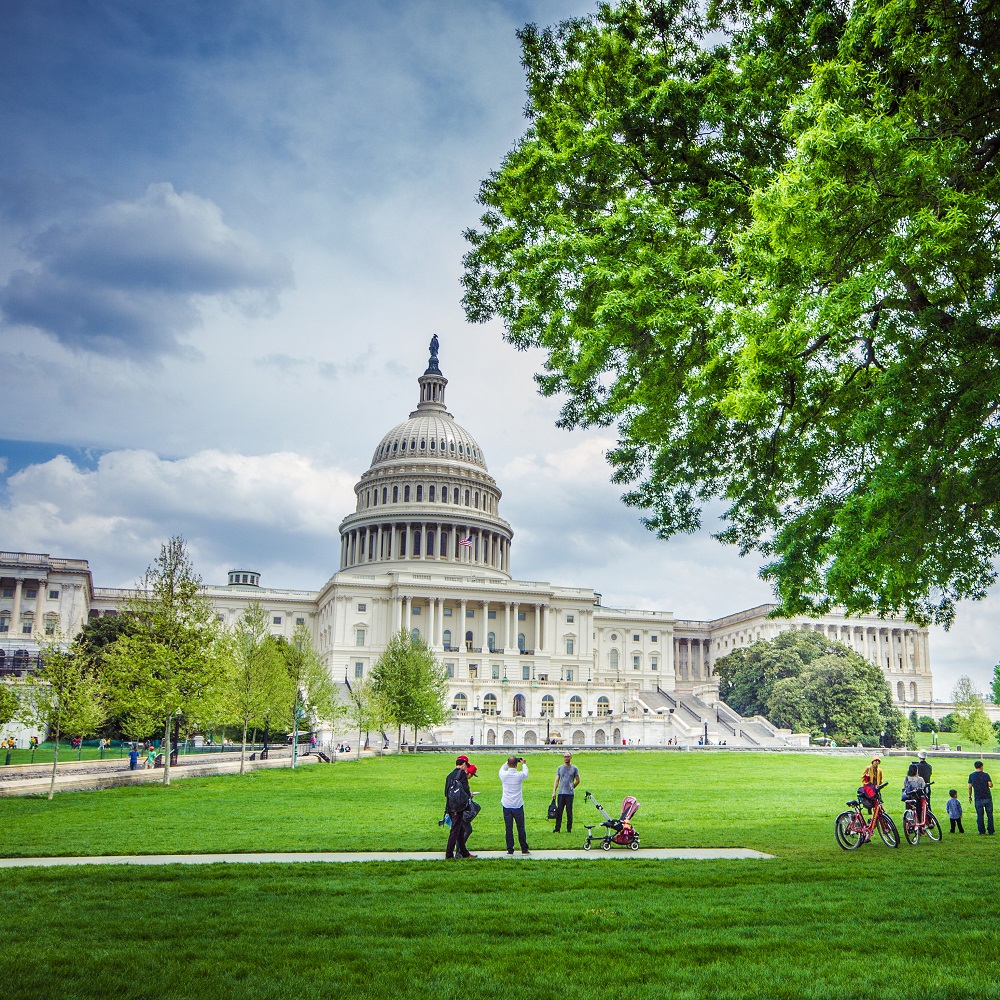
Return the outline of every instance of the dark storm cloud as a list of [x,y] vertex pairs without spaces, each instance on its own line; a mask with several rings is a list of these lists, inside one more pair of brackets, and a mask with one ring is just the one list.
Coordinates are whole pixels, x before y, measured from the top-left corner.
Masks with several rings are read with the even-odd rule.
[[122,353],[138,361],[180,351],[183,337],[199,322],[199,297],[226,297],[250,315],[271,306],[278,292],[292,283],[291,269],[285,258],[268,250],[254,236],[227,227],[216,204],[191,193],[177,193],[170,183],[151,184],[139,200],[109,204],[76,220],[52,225],[29,241],[30,265],[14,272],[0,292],[0,303],[6,324],[33,327],[44,331],[69,348],[107,354]]

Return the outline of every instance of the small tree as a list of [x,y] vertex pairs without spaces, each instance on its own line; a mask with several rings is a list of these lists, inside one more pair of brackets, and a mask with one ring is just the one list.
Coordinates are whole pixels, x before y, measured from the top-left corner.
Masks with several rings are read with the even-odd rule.
[[129,629],[104,652],[106,674],[114,706],[123,718],[126,731],[141,731],[155,722],[163,730],[164,786],[170,785],[171,728],[180,714],[192,719],[209,716],[218,711],[225,681],[225,662],[216,645],[216,614],[202,591],[201,578],[194,572],[183,538],[171,537],[122,607],[130,619]]
[[402,630],[394,635],[372,670],[371,679],[372,687],[384,706],[387,721],[397,726],[397,747],[401,742],[402,726],[413,728],[415,746],[417,730],[441,723],[446,719],[447,676],[424,642]]
[[9,683],[5,682],[0,683],[0,727],[5,726],[20,713],[21,708],[21,704],[20,700]]
[[[366,679],[357,686],[348,685],[349,699],[348,712],[351,720],[358,730],[358,741],[357,756],[360,757],[364,739],[373,730],[381,732],[387,721],[387,709],[370,679]],[[381,749],[381,738],[379,744]]]
[[993,726],[986,712],[984,705],[980,703],[971,705],[960,713],[960,718],[958,726],[958,736],[965,742],[979,747],[980,753],[995,740],[996,736]]
[[74,655],[54,640],[47,644],[40,657],[40,666],[25,682],[22,691],[22,715],[25,720],[38,725],[52,736],[54,745],[52,769],[48,799],[53,800],[58,760],[59,740],[64,733],[82,738],[95,733],[107,717],[106,701],[100,684],[83,659]]
[[252,724],[260,724],[270,715],[285,695],[288,677],[284,669],[284,662],[270,636],[266,615],[261,604],[254,600],[247,607],[237,622],[232,634],[227,637],[227,650],[230,669],[226,679],[226,713],[242,727],[240,773],[244,774],[248,730]]
[[995,704],[1000,704],[1000,662],[994,668],[994,674],[992,684],[992,699]]

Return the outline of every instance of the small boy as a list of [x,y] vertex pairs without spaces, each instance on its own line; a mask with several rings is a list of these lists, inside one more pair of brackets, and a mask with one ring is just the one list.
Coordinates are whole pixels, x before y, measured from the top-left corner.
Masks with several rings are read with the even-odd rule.
[[962,807],[961,803],[958,799],[958,793],[956,789],[949,790],[949,798],[946,804],[946,808],[950,821],[950,831],[953,835],[956,831],[956,825],[958,833],[964,833],[962,822]]

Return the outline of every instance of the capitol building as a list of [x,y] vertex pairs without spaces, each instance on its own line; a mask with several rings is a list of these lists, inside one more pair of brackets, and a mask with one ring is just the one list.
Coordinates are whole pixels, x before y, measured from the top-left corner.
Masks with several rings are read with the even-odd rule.
[[[518,579],[513,571],[514,528],[501,516],[501,491],[475,438],[448,412],[435,337],[427,369],[419,376],[417,406],[376,444],[370,465],[356,484],[356,506],[340,524],[339,566],[319,591],[272,589],[253,568],[233,568],[226,582],[204,588],[224,625],[231,626],[252,600],[262,603],[275,634],[290,636],[298,623],[310,628],[315,646],[334,678],[349,686],[362,683],[393,634],[403,629],[425,641],[448,673],[450,717],[443,726],[418,736],[428,742],[520,746],[551,742],[577,746],[696,744],[699,740],[749,746],[801,744],[808,738],[779,729],[763,718],[743,718],[719,700],[713,664],[732,650],[790,629],[815,630],[846,644],[883,669],[899,708],[931,714],[932,682],[927,629],[901,620],[829,615],[817,618],[770,619],[771,604],[740,611],[712,621],[680,620],[671,612],[607,607],[593,588]],[[0,673],[10,676],[25,669],[38,652],[38,633],[74,635],[87,619],[116,612],[127,591],[94,585],[87,560],[12,551],[0,553]]]

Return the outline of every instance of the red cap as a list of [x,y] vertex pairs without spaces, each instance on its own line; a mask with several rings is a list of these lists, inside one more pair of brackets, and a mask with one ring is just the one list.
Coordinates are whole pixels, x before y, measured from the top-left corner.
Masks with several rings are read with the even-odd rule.
[[466,755],[461,755],[456,758],[456,764],[469,764],[469,759]]
[[467,773],[469,777],[477,775],[477,767],[473,764],[469,764],[467,768]]

